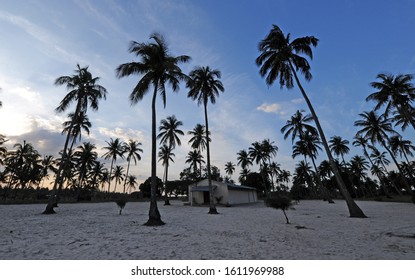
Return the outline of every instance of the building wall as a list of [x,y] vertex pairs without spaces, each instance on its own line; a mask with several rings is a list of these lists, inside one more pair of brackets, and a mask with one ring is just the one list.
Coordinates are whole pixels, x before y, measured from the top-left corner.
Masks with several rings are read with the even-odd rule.
[[229,201],[228,199],[229,204],[235,204],[250,203],[257,202],[257,196],[256,191],[250,191],[252,190],[247,191],[233,190],[229,190]]

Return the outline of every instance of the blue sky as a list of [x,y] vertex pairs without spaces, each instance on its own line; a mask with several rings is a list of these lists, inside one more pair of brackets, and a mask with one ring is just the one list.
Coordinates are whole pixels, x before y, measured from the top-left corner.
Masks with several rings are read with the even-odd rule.
[[[320,40],[311,63],[313,80],[303,84],[320,118],[327,138],[337,134],[350,141],[357,131],[353,124],[363,110],[371,110],[373,104],[364,102],[365,97],[373,91],[369,85],[379,72],[400,73],[415,73],[415,0],[392,1],[290,1],[286,0],[260,1],[155,1],[147,0],[111,1],[0,0],[0,99],[3,103],[0,113],[0,132],[10,138],[9,145],[26,140],[32,143],[43,154],[56,154],[63,145],[64,138],[60,133],[67,113],[56,114],[54,110],[66,93],[66,88],[54,86],[54,80],[60,76],[73,74],[76,64],[88,66],[93,75],[101,78],[100,84],[108,89],[107,101],[101,101],[99,111],[88,113],[93,125],[90,136],[84,135],[82,141],[90,141],[96,144],[101,155],[107,140],[118,137],[126,141],[131,138],[142,142],[144,151],[142,161],[130,171],[142,181],[150,175],[150,93],[137,105],[131,106],[128,97],[139,76],[116,79],[115,68],[120,64],[137,59],[127,51],[130,41],[147,42],[150,34],[156,32],[163,34],[173,55],[185,54],[192,57],[191,62],[181,67],[187,73],[196,66],[208,65],[221,71],[225,90],[214,105],[208,106],[212,139],[212,164],[218,166],[225,176],[224,166],[227,161],[236,162],[236,152],[248,148],[252,142],[269,138],[280,148],[276,160],[282,167],[292,171],[296,162],[291,157],[291,141],[284,141],[280,129],[297,109],[308,110],[297,88],[282,91],[277,84],[268,88],[258,72],[254,59],[258,56],[257,45],[275,24],[294,38],[313,34]],[[163,108],[159,98],[158,121],[173,114],[184,123],[182,129],[186,132],[204,121],[202,108],[188,98],[186,89],[183,84],[179,93],[168,92],[167,107]],[[169,173],[172,180],[186,167],[184,160],[189,150],[187,134],[182,140],[183,145],[175,150],[176,157]],[[346,159],[360,152],[350,145],[351,152]],[[410,127],[404,137],[414,139]],[[163,170],[159,164],[158,173],[161,178]],[[322,152],[318,160],[326,159]]]

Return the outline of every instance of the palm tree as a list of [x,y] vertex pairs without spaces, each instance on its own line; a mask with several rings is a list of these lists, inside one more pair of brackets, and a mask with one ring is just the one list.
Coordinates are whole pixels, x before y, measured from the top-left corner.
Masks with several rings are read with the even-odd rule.
[[367,140],[359,134],[356,134],[354,138],[355,139],[352,144],[357,147],[357,146],[361,146],[363,148],[363,152],[365,156],[369,161],[371,165],[371,170],[373,170],[376,172],[372,172],[372,174],[377,176],[379,180],[380,184],[383,189],[385,193],[389,198],[389,195],[386,187],[384,184],[385,179],[383,173],[379,172],[376,171],[379,171],[379,170],[373,161],[367,150],[367,148],[373,149],[374,151],[375,147],[367,143]]
[[252,165],[252,160],[247,151],[245,150],[240,150],[237,154],[237,160],[238,160],[237,164],[241,166],[242,169],[245,169],[251,165]]
[[194,170],[195,176],[198,172],[197,171],[197,166],[199,165],[200,167],[202,163],[205,163],[204,159],[203,161],[203,157],[200,152],[201,151],[195,150],[191,151],[187,155],[185,163],[189,163],[190,164],[190,168]]
[[259,50],[261,53],[256,60],[257,65],[260,66],[260,75],[263,77],[267,76],[266,81],[267,85],[272,85],[278,76],[281,88],[286,87],[289,89],[293,88],[293,76],[308,106],[318,131],[319,135],[324,147],[338,184],[343,196],[346,201],[349,211],[351,217],[366,217],[363,212],[354,201],[348,192],[344,182],[332,156],[326,139],[316,113],[297,75],[297,70],[304,74],[306,80],[310,81],[312,77],[310,70],[310,66],[306,58],[303,57],[299,54],[304,54],[312,60],[312,51],[311,46],[316,47],[319,40],[313,36],[308,36],[290,40],[290,33],[286,37],[278,26],[274,25],[268,35],[259,43]]
[[[88,67],[81,68],[78,63],[75,75],[69,76],[62,76],[56,79],[55,85],[66,85],[67,90],[70,90],[60,103],[56,110],[58,112],[65,112],[73,102],[76,102],[76,108],[74,114],[73,122],[71,126],[74,127],[76,118],[83,112],[85,115],[89,106],[92,110],[97,111],[100,98],[105,100],[107,91],[104,87],[98,84],[99,77],[93,78],[91,73],[88,71]],[[73,136],[71,127],[67,133],[67,135],[62,153],[62,160],[59,166],[50,198],[43,214],[51,214],[55,213],[54,208],[57,203],[58,191],[57,187],[59,183],[59,189],[62,189],[63,180],[61,180],[61,174],[67,157],[69,140]]]
[[352,177],[353,175],[352,180],[354,177],[357,181],[358,189],[362,191],[363,192],[363,196],[365,196],[365,194],[364,190],[362,186],[362,180],[366,177],[366,173],[365,172],[368,168],[369,164],[368,163],[365,159],[364,157],[356,155],[351,158],[349,165],[350,173]]
[[117,184],[121,183],[124,179],[125,178],[124,173],[124,168],[122,166],[116,165],[118,166],[115,166],[114,170],[110,178],[110,180],[114,180],[115,178],[115,184],[113,192],[115,193],[117,185]]
[[86,142],[82,144],[84,145],[79,146],[77,151],[74,152],[74,156],[78,170],[78,185],[79,189],[81,189],[83,185],[84,180],[87,176],[88,172],[92,170],[94,166],[98,156],[97,152],[95,151],[96,147],[95,145],[88,142]]
[[42,161],[41,163],[42,167],[41,176],[43,180],[42,185],[43,188],[44,179],[46,178],[47,180],[49,177],[49,171],[56,172],[56,170],[55,166],[56,162],[53,156],[51,155],[47,155],[45,156],[44,156]]
[[294,141],[297,136],[301,137],[304,133],[309,132],[314,135],[318,134],[316,128],[309,124],[308,123],[312,121],[313,117],[309,114],[305,115],[301,114],[306,111],[302,110],[297,110],[295,114],[291,117],[281,129],[281,133],[285,133],[284,135],[284,139],[288,138],[291,133],[292,137],[292,143],[294,143]]
[[7,148],[4,146],[3,146],[8,140],[4,135],[0,134],[0,164],[3,164],[3,159],[6,157],[7,153]]
[[135,54],[141,58],[141,62],[133,62],[122,64],[116,69],[117,77],[120,78],[134,74],[143,75],[135,87],[130,95],[130,100],[133,105],[142,100],[145,95],[149,90],[151,86],[153,87],[152,106],[152,139],[151,162],[151,197],[149,215],[149,219],[144,225],[152,226],[163,225],[164,223],[161,218],[157,205],[157,199],[156,195],[157,189],[157,155],[156,126],[157,122],[156,117],[156,101],[157,93],[160,92],[165,107],[166,105],[166,91],[165,84],[168,83],[172,88],[174,92],[178,91],[180,81],[187,78],[178,65],[180,63],[184,63],[190,60],[189,56],[183,55],[175,57],[170,55],[167,45],[163,37],[159,34],[154,33],[149,37],[155,42],[147,43],[140,43],[132,41],[128,52]]
[[363,119],[355,121],[355,126],[359,126],[363,128],[356,133],[359,134],[366,139],[370,140],[373,144],[380,143],[388,152],[398,169],[402,180],[407,190],[412,190],[408,183],[401,168],[396,159],[393,153],[386,143],[390,143],[388,134],[397,134],[392,128],[390,120],[383,115],[378,116],[374,111],[370,111],[359,114]]
[[[109,172],[109,174],[113,174],[113,165],[116,161],[118,157],[122,158],[123,160],[125,152],[125,143],[118,138],[117,137],[114,141],[111,137],[110,140],[105,142],[109,145],[105,147],[102,148],[108,151],[102,155],[106,159],[111,159],[111,164]],[[108,181],[108,192],[110,192],[110,188],[111,180],[110,178]],[[115,189],[114,187],[114,191],[115,193]]]
[[[176,119],[175,115],[173,115],[161,120],[159,129],[160,133],[157,135],[157,139],[160,139],[160,144],[165,144],[169,147],[172,152],[176,145],[180,146],[181,142],[178,135],[184,135],[183,131],[178,128],[184,124],[182,122]],[[169,161],[167,161],[165,167],[165,178],[164,182],[165,194],[165,205],[171,205],[168,198],[166,184],[167,184],[168,174]]]
[[131,192],[131,189],[135,189],[137,184],[138,184],[137,179],[137,177],[133,175],[128,175],[130,176],[126,176],[126,180],[125,181],[128,187],[127,186],[127,191]]
[[[196,124],[192,131],[188,131],[188,134],[192,136],[189,140],[188,142],[191,146],[194,149],[198,150],[199,154],[200,153],[206,149],[206,140],[205,133],[206,135],[205,126],[201,124]],[[202,166],[200,162],[199,175],[199,177],[202,177]],[[211,140],[209,136],[208,142],[212,141]],[[210,131],[209,134],[210,135]]]
[[390,137],[389,144],[391,149],[394,154],[399,154],[401,158],[405,158],[406,162],[406,164],[401,166],[406,169],[407,173],[411,179],[412,184],[414,184],[415,180],[412,174],[412,172],[410,168],[410,162],[408,158],[409,154],[412,158],[413,156],[413,152],[411,151],[415,151],[415,146],[413,145],[412,145],[411,141],[402,139],[402,135],[397,135]]
[[264,186],[265,194],[265,195],[268,193],[267,184],[266,185],[267,179],[267,171],[266,173],[267,167],[267,162],[271,156],[272,155],[268,154],[263,143],[257,141],[253,143],[252,143],[248,150],[249,150],[248,153],[250,157],[255,163],[260,165],[260,169],[262,176]]
[[[126,173],[126,178],[129,178],[129,171],[131,160],[133,160],[135,165],[137,164],[137,160],[141,160],[141,156],[142,155],[138,154],[143,152],[143,149],[142,149],[138,147],[142,145],[142,143],[135,141],[130,139],[128,143],[124,143],[124,150],[127,156],[126,157],[127,163],[128,161]],[[126,188],[127,180],[125,180],[124,183],[124,188],[123,193],[127,192],[126,191]]]
[[167,188],[168,172],[169,161],[174,162],[173,157],[176,155],[172,152],[173,150],[173,146],[164,144],[160,147],[160,150],[158,154],[159,160],[160,161],[162,161],[162,164],[165,168],[163,179],[164,183],[165,201],[165,205],[171,205],[168,201],[168,192]]
[[233,164],[233,163],[229,161],[229,163],[228,161],[225,165],[225,172],[230,176],[232,176],[233,172],[234,174],[235,168],[235,164]]
[[64,128],[62,132],[62,134],[68,133],[71,129],[71,136],[72,140],[71,142],[70,149],[72,149],[74,144],[76,143],[76,139],[81,140],[81,131],[84,130],[89,135],[90,131],[88,130],[90,129],[92,125],[88,117],[85,113],[86,112],[81,111],[77,117],[74,113],[67,114],[69,115],[68,116],[69,120],[63,123]]
[[375,111],[386,105],[385,111],[385,115],[388,116],[393,107],[401,117],[411,124],[415,130],[415,122],[412,113],[414,109],[411,104],[415,99],[415,88],[411,82],[413,78],[413,76],[409,74],[400,74],[395,76],[391,74],[383,73],[377,75],[377,79],[381,80],[370,83],[372,84],[370,85],[378,91],[371,94],[366,98],[366,102],[372,100],[376,102]]
[[349,144],[349,141],[344,139],[343,140],[341,136],[333,136],[329,141],[329,147],[332,153],[338,157],[340,156],[342,158],[342,162],[344,166],[345,165],[345,161],[344,156],[346,154],[350,151],[350,149],[347,145]]
[[210,198],[210,207],[209,214],[218,214],[214,203],[213,190],[211,180],[210,154],[209,135],[208,114],[207,110],[207,106],[209,101],[213,104],[215,104],[216,100],[220,93],[225,91],[222,83],[219,79],[221,78],[221,72],[216,69],[212,69],[208,66],[204,67],[197,67],[189,73],[190,79],[187,83],[187,87],[189,88],[188,97],[192,98],[193,100],[197,100],[198,105],[204,105],[205,125],[205,133],[207,156],[207,164],[208,182]]
[[90,169],[91,184],[94,189],[99,189],[99,184],[102,183],[108,182],[108,170],[106,169],[104,164],[98,161],[95,161],[93,166],[92,169],[91,171]]

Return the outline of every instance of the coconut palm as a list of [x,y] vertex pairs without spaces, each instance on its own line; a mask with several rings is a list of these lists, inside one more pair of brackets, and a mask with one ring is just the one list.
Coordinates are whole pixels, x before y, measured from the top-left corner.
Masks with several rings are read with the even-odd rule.
[[225,167],[225,172],[230,176],[232,176],[233,172],[234,174],[235,168],[235,164],[234,164],[230,161],[228,162],[226,162]]
[[138,184],[137,179],[138,178],[134,175],[128,175],[130,176],[126,176],[125,183],[126,181],[127,188],[127,192],[131,192],[131,189],[136,189],[136,185]]
[[413,78],[413,76],[409,74],[400,74],[395,76],[391,74],[381,73],[375,77],[381,81],[371,82],[371,86],[377,90],[379,90],[369,95],[366,99],[366,101],[373,101],[377,102],[375,109],[376,111],[385,105],[385,115],[388,117],[393,108],[395,109],[399,115],[412,125],[415,130],[415,122],[412,113],[414,109],[411,104],[415,99],[415,88],[411,82]]
[[[184,124],[182,122],[176,119],[175,115],[173,115],[161,120],[159,128],[159,134],[157,135],[157,139],[160,139],[160,144],[165,144],[169,147],[171,151],[177,146],[175,145],[181,146],[181,141],[178,135],[184,135],[183,131],[178,128]],[[166,186],[167,182],[168,176],[169,161],[167,161],[165,167],[164,189],[167,190]],[[166,190],[165,192],[165,205],[170,205],[169,199]]]
[[252,160],[247,151],[245,150],[240,150],[237,154],[237,160],[238,160],[237,164],[241,166],[242,169],[246,169],[247,168],[251,165],[252,165]]
[[379,180],[380,184],[384,191],[387,196],[389,196],[387,189],[384,182],[385,180],[384,174],[380,172],[378,172],[379,170],[375,164],[374,163],[371,157],[368,152],[367,147],[373,150],[376,148],[372,145],[368,144],[368,141],[363,137],[359,134],[356,134],[354,138],[355,139],[352,144],[357,147],[357,146],[361,146],[363,148],[363,152],[365,156],[369,161],[371,165],[370,169],[376,171],[371,173],[377,176]]
[[309,132],[314,135],[318,134],[316,128],[309,124],[313,119],[313,117],[309,114],[308,114],[304,116],[303,114],[304,110],[297,110],[295,114],[291,117],[281,129],[281,133],[285,133],[284,135],[284,139],[287,139],[291,134],[292,138],[292,143],[294,143],[295,139],[297,136],[301,137],[304,133]]
[[342,162],[344,166],[345,165],[345,161],[344,156],[346,154],[350,151],[350,149],[347,145],[349,144],[349,141],[344,139],[343,140],[341,136],[333,136],[329,141],[329,147],[332,153],[338,157],[340,156],[342,158]]
[[93,189],[99,189],[99,185],[102,183],[104,183],[108,182],[108,175],[106,174],[109,174],[108,170],[106,169],[104,164],[98,161],[95,161],[93,166],[91,170],[89,175],[91,179],[90,183]]
[[157,189],[157,153],[156,130],[157,119],[156,118],[156,101],[157,93],[160,92],[165,107],[166,105],[166,91],[165,84],[168,83],[174,92],[179,91],[179,83],[187,78],[178,65],[189,61],[191,57],[184,55],[173,57],[169,52],[168,47],[163,37],[159,34],[154,33],[149,37],[155,42],[145,43],[131,42],[129,52],[138,56],[142,60],[139,62],[133,62],[122,64],[116,69],[118,79],[134,74],[143,75],[135,87],[130,95],[130,100],[133,105],[142,100],[151,87],[153,88],[153,93],[151,106],[152,110],[152,138],[151,161],[151,197],[149,215],[149,220],[144,224],[150,226],[163,225],[164,223],[161,218],[157,205],[157,199],[156,195]]
[[197,170],[198,165],[200,166],[206,162],[203,159],[203,157],[200,152],[201,151],[195,150],[191,151],[190,151],[186,157],[186,159],[185,163],[186,163],[190,164],[190,168],[194,170],[193,171],[195,175],[198,173]]
[[[126,178],[129,178],[129,171],[131,160],[133,160],[135,165],[137,164],[137,160],[141,160],[141,155],[138,153],[142,153],[143,151],[144,150],[139,147],[143,144],[142,143],[129,139],[128,143],[124,143],[124,149],[126,156],[127,163]],[[123,193],[125,193],[126,192],[126,188],[127,180],[125,180],[124,183],[124,188]]]
[[[108,151],[102,155],[106,160],[111,159],[111,163],[109,173],[112,177],[113,171],[113,165],[116,161],[118,157],[124,159],[125,149],[125,143],[121,140],[118,138],[114,139],[110,138],[110,142],[106,141],[106,142],[108,146],[102,148]],[[110,192],[111,177],[110,179],[109,177],[108,184],[108,192]],[[115,193],[115,189],[114,187],[114,191]]]
[[124,168],[122,166],[116,165],[113,171],[113,172],[110,177],[110,180],[115,180],[114,191],[113,189],[114,194],[116,192],[116,188],[118,184],[119,184],[123,181],[125,177],[124,172]]
[[74,144],[76,143],[77,137],[80,142],[81,138],[81,133],[83,129],[89,136],[90,131],[88,130],[90,129],[92,125],[88,117],[85,113],[86,112],[81,111],[76,117],[74,113],[72,113],[68,114],[68,116],[69,120],[63,123],[64,129],[62,130],[62,134],[68,133],[70,129],[71,131],[71,137],[72,139],[71,144],[69,149],[72,149]]
[[364,180],[366,176],[366,175],[365,171],[368,170],[369,164],[365,159],[365,158],[361,156],[356,155],[351,158],[351,159],[349,163],[349,168],[352,179],[354,178],[356,182],[357,180],[358,190],[359,190],[363,192],[363,196],[365,196],[364,188],[362,186],[362,180]]
[[[196,124],[192,131],[188,131],[188,134],[192,136],[189,140],[188,142],[191,146],[192,148],[197,150],[200,153],[206,149],[206,139],[205,134],[206,134],[205,130],[205,126],[201,124]],[[201,177],[202,171],[202,167],[200,162],[199,175],[199,177]],[[211,140],[209,136],[208,142],[212,141]],[[210,131],[209,134],[210,135]]]
[[224,88],[222,83],[220,80],[221,76],[221,72],[216,69],[212,69],[208,66],[204,67],[197,67],[189,73],[190,79],[187,83],[187,87],[189,88],[188,97],[192,98],[193,100],[197,100],[198,105],[203,105],[204,109],[205,121],[205,133],[207,156],[207,166],[208,182],[210,198],[210,207],[209,214],[218,214],[214,203],[213,190],[211,180],[210,152],[209,137],[208,112],[207,109],[208,102],[215,104],[217,98],[221,92],[224,92]]
[[319,40],[313,36],[308,36],[295,39],[292,41],[289,33],[286,37],[278,26],[274,25],[268,35],[260,42],[259,47],[260,54],[256,60],[257,65],[260,66],[260,75],[266,78],[266,82],[270,87],[279,76],[279,83],[281,88],[286,87],[290,89],[294,87],[293,76],[307,104],[317,128],[319,135],[324,147],[338,184],[343,196],[346,201],[349,211],[351,217],[366,217],[363,212],[354,201],[348,191],[332,156],[326,139],[316,113],[305,91],[300,82],[297,71],[302,73],[307,81],[310,81],[312,77],[310,65],[306,58],[302,57],[301,54],[304,54],[312,60],[312,51],[311,46],[316,47]]
[[413,143],[411,141],[403,139],[401,135],[393,135],[395,136],[391,136],[389,140],[389,144],[391,149],[394,154],[399,154],[401,158],[405,158],[407,164],[401,165],[401,168],[405,169],[411,180],[412,184],[414,184],[415,182],[410,166],[410,162],[408,158],[408,155],[412,157],[413,157],[413,152],[411,151],[415,151],[415,146],[411,144]]
[[402,180],[407,190],[411,190],[411,188],[403,174],[404,174],[393,153],[387,144],[390,143],[389,134],[396,135],[396,133],[393,129],[390,120],[383,115],[378,116],[374,111],[370,111],[359,114],[362,118],[362,119],[355,121],[355,125],[363,128],[357,132],[359,134],[366,139],[370,140],[373,144],[380,143],[388,152],[398,169]]
[[90,143],[91,142],[86,142],[82,144],[84,145],[79,146],[75,152],[74,153],[74,157],[78,170],[78,188],[82,188],[84,180],[87,176],[88,172],[92,170],[94,166],[98,156],[97,152],[95,151],[96,147],[95,145]]
[[81,68],[78,63],[75,75],[69,76],[62,76],[56,79],[55,85],[66,85],[67,90],[70,90],[60,103],[56,110],[58,112],[63,112],[67,110],[72,103],[76,102],[76,107],[74,114],[73,122],[68,130],[62,153],[62,160],[59,166],[52,191],[47,205],[44,214],[51,214],[55,213],[53,208],[57,205],[58,189],[58,184],[60,189],[62,188],[63,180],[61,180],[61,174],[67,157],[69,141],[73,135],[72,130],[75,125],[75,121],[82,111],[85,115],[89,106],[92,110],[97,111],[99,107],[99,99],[106,99],[107,90],[102,86],[98,84],[99,80],[99,77],[93,77],[91,73],[88,71],[88,67]]
[[44,156],[42,161],[41,163],[42,167],[41,176],[43,181],[42,183],[42,187],[43,187],[44,180],[49,178],[49,171],[56,172],[57,170],[55,166],[56,164],[56,162],[53,156],[51,155],[47,155],[45,156]]
[[172,152],[173,150],[173,146],[171,145],[163,144],[160,148],[160,150],[158,154],[159,160],[165,168],[163,179],[164,184],[165,200],[165,205],[170,205],[168,198],[168,192],[167,188],[168,178],[168,171],[169,161],[174,162],[173,157],[176,155]]
[[251,147],[248,148],[248,153],[252,161],[260,165],[260,168],[264,186],[265,194],[267,194],[268,193],[267,184],[266,185],[267,179],[267,171],[266,173],[267,167],[267,161],[269,160],[270,156],[264,148],[263,144],[257,141],[253,143],[252,142]]

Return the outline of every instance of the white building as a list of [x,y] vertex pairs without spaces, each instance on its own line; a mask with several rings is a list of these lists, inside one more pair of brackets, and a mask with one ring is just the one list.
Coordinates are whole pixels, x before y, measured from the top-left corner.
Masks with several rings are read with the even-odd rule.
[[[246,203],[252,203],[257,202],[257,189],[250,187],[237,185],[229,183],[223,182],[213,181],[212,179],[213,195],[215,204],[230,205]],[[208,183],[208,179],[206,179],[194,184],[189,185],[189,204],[194,205],[208,204],[210,200]]]

